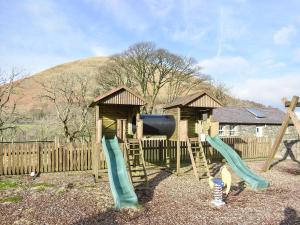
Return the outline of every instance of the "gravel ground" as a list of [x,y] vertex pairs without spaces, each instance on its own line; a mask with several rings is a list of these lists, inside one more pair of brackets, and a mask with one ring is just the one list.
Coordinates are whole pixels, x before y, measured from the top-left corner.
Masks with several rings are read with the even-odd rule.
[[[294,162],[286,161],[275,166],[271,171],[261,174],[272,184],[268,189],[256,192],[244,187],[238,178],[234,176],[234,185],[226,201],[226,205],[218,208],[211,205],[212,195],[206,180],[196,181],[191,173],[178,177],[165,171],[157,171],[151,175],[149,189],[139,190],[137,192],[141,205],[140,209],[117,211],[113,209],[114,206],[108,183],[102,182],[95,184],[90,173],[86,172],[78,172],[43,174],[35,180],[28,176],[15,176],[11,178],[18,181],[17,187],[4,190],[0,190],[0,200],[12,196],[22,197],[15,203],[0,203],[0,224],[93,224],[198,224],[300,224],[300,165]],[[262,162],[249,162],[248,165],[259,174],[259,170],[262,166]]]

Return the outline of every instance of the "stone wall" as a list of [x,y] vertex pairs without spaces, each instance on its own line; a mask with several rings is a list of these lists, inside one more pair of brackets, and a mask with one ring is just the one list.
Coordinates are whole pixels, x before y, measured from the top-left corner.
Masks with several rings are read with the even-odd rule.
[[[292,151],[292,152],[297,160],[300,160],[300,139],[295,127],[293,126],[289,126],[283,138],[283,141],[279,148],[279,150],[276,155],[276,158],[280,159],[284,157],[287,153],[287,149]],[[250,137],[254,138],[257,137],[256,134],[256,127],[261,125],[238,125],[220,124],[223,128],[223,133],[222,137]],[[274,140],[277,134],[279,133],[280,125],[263,125],[263,136],[261,137],[266,137],[271,138]],[[230,132],[230,127],[231,128],[235,127],[231,130],[234,130],[234,132]],[[290,158],[290,155],[288,155],[287,158]]]
[[[256,134],[256,127],[263,127],[263,137],[275,138],[279,131],[281,125],[237,125],[221,124],[219,125],[223,127],[223,134],[225,134],[221,136],[227,137],[231,137],[229,136],[236,137],[257,137]],[[289,140],[298,139],[299,137],[295,127],[293,126],[289,126],[284,136],[284,140]],[[235,128],[230,131],[230,126],[231,128]]]

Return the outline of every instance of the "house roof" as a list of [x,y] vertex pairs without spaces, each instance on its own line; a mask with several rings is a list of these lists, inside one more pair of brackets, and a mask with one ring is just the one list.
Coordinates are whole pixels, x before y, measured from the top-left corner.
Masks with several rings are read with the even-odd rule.
[[281,124],[285,115],[285,113],[280,110],[276,108],[256,108],[254,109],[260,112],[265,116],[262,118],[257,117],[244,107],[221,107],[223,108],[219,108],[213,109],[213,118],[217,121],[221,123],[228,123],[235,124],[233,123],[244,124]]
[[[142,97],[124,85],[117,87],[112,89],[104,94],[97,97],[96,97],[90,105],[90,107],[92,107],[96,105],[98,103],[100,103],[110,98],[110,97],[112,98],[117,94],[123,91],[126,91],[136,98],[138,101],[134,101],[136,102],[132,105],[144,105],[145,101]],[[127,96],[123,96],[120,98],[127,98],[127,104],[130,105],[130,101],[133,99]],[[119,99],[117,100],[121,102],[122,101]],[[121,104],[123,103],[119,103]]]
[[209,96],[212,100],[216,102],[218,106],[219,105],[222,106],[222,103],[210,94],[204,91],[201,91],[196,93],[175,99],[174,101],[164,106],[164,109],[171,108],[177,106],[188,106],[188,105],[202,96],[205,95]]

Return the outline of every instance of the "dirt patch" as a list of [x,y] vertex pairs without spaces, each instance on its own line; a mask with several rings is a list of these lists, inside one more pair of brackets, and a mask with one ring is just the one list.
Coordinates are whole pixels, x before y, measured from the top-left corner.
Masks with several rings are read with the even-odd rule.
[[[212,195],[206,180],[196,181],[192,172],[183,176],[177,176],[164,171],[157,171],[150,176],[148,189],[140,189],[136,191],[141,205],[139,209],[124,210],[118,211],[114,209],[113,201],[108,183],[103,181],[95,184],[92,175],[87,172],[78,172],[43,174],[35,180],[28,176],[15,176],[9,179],[17,184],[0,190],[0,199],[19,196],[18,201],[0,203],[0,224],[72,224],[76,225],[83,224],[166,224],[280,224],[294,224],[298,221],[300,212],[299,175],[290,171],[299,171],[299,165],[289,161],[278,164],[267,173],[260,173],[262,162],[252,162],[248,164],[254,171],[267,179],[271,185],[268,189],[255,192],[250,189],[239,178],[234,175],[234,185],[226,199],[226,205],[220,208],[215,207],[211,205]],[[7,182],[2,178],[0,182]]]

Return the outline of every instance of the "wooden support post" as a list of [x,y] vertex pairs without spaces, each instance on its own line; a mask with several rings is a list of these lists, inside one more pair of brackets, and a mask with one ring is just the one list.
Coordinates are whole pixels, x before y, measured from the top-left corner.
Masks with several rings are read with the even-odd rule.
[[182,131],[181,130],[181,110],[178,106],[177,111],[177,125],[178,129],[177,134],[176,156],[176,169],[177,175],[180,175],[180,170],[181,164],[180,166],[181,152],[181,144],[180,139]]
[[94,144],[92,144],[92,159],[93,173],[95,177],[95,181],[98,182],[99,180],[99,168],[100,152],[100,144],[96,143]]
[[143,135],[143,121],[142,120],[138,120],[136,123],[137,127],[137,134],[136,135],[137,139],[142,139]]
[[96,123],[96,143],[101,143],[102,135],[102,126],[103,122],[101,118],[100,120],[99,114],[100,110],[100,106],[98,105],[96,105],[96,113],[95,117]]
[[180,120],[179,123],[179,140],[182,141],[186,141],[186,137],[188,136],[188,120]]
[[290,119],[290,112],[293,112],[297,105],[299,98],[298,96],[293,96],[292,100],[289,106],[288,111],[285,116],[282,124],[279,131],[278,135],[277,135],[268,157],[263,168],[263,172],[264,171],[270,170],[269,169],[279,147],[284,135],[289,123]]
[[122,121],[122,140],[124,141],[127,137],[127,120],[125,119],[123,120]]
[[117,138],[120,140],[122,140],[122,120],[121,119],[117,119]]

